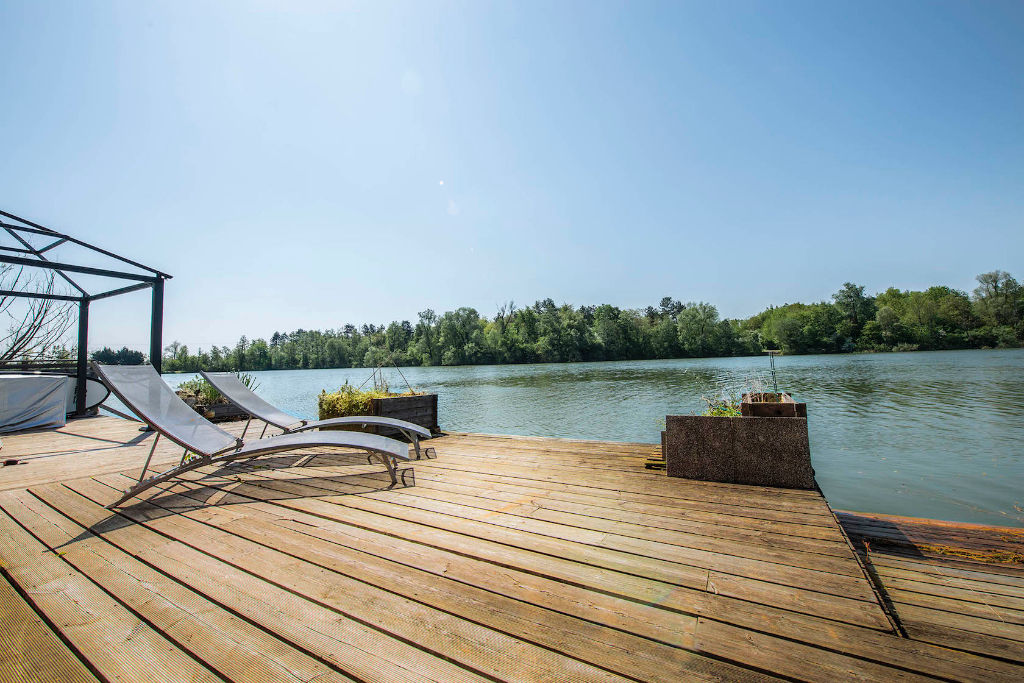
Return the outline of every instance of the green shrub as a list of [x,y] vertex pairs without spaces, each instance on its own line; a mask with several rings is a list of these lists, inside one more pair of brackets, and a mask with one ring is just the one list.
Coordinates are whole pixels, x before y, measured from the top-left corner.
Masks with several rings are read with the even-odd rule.
[[706,397],[702,397],[707,406],[706,410],[702,413],[703,416],[726,417],[739,417],[742,415],[740,407],[740,402],[733,397],[722,397],[711,399]]
[[377,398],[383,398],[406,395],[416,395],[412,390],[403,394],[399,394],[375,388],[364,390],[353,387],[347,382],[335,392],[328,393],[323,389],[318,397],[318,413],[321,420],[330,418],[370,414],[371,400]]

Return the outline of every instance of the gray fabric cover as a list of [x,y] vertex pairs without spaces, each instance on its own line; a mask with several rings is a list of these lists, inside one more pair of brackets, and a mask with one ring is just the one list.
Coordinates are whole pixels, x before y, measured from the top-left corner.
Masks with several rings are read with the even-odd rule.
[[204,418],[182,401],[166,383],[151,365],[127,366],[104,365],[92,363],[97,373],[108,387],[125,405],[156,430],[190,451],[203,455],[211,455],[240,446],[242,442]]
[[304,423],[301,419],[282,411],[265,401],[247,387],[240,381],[235,373],[227,372],[209,372],[201,371],[201,375],[231,402],[253,416],[276,427],[289,431],[289,427],[297,427]]
[[65,425],[66,416],[65,405],[68,380],[66,376],[24,374],[0,374],[0,433],[47,427],[59,427]]

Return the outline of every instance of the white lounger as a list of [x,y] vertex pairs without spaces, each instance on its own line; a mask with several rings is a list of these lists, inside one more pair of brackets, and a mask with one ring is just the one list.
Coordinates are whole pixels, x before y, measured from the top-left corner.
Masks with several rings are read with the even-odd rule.
[[[393,485],[398,483],[397,460],[410,461],[407,444],[378,435],[355,432],[315,432],[275,436],[246,443],[205,419],[183,402],[150,365],[128,366],[103,365],[94,362],[93,367],[106,386],[133,412],[158,433],[137,483],[125,491],[123,496],[107,507],[115,507],[156,484],[175,478],[188,471],[207,465],[310,447],[338,447],[357,448],[368,452],[370,458],[377,457],[385,465]],[[182,459],[176,467],[145,480],[145,476],[160,436],[164,436],[186,449]],[[404,485],[408,469],[400,471]]]

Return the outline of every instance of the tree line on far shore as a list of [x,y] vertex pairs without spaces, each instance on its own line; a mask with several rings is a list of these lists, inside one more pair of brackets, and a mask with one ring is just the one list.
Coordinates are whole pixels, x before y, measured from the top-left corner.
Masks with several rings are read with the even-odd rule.
[[[163,371],[304,369],[311,368],[374,367],[380,365],[419,366],[656,359],[750,355],[774,348],[788,354],[897,351],[1018,347],[1024,343],[1024,288],[1008,272],[994,271],[977,276],[978,285],[971,294],[940,285],[918,292],[891,288],[873,296],[865,294],[864,287],[848,282],[827,301],[774,306],[745,320],[722,319],[714,305],[703,302],[683,303],[669,296],[644,309],[622,309],[607,304],[575,307],[545,299],[530,306],[502,305],[491,319],[465,307],[439,315],[432,310],[422,311],[417,322],[403,321],[382,325],[345,325],[339,329],[275,332],[269,340],[241,338],[235,346],[192,350],[176,341],[165,348]],[[105,349],[92,355],[108,362],[141,362],[141,352]]]

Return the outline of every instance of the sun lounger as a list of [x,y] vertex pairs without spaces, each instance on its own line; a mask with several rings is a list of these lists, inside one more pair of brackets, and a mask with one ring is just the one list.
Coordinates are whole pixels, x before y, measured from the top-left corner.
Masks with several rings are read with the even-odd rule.
[[[392,418],[372,416],[360,416],[342,417],[316,421],[307,421],[285,412],[264,400],[241,382],[235,373],[227,372],[210,372],[200,371],[201,375],[230,402],[253,417],[267,424],[280,428],[286,433],[292,433],[338,426],[375,426],[390,427],[396,429],[412,442],[417,459],[421,458],[420,438],[431,438],[431,432],[417,424]],[[427,449],[426,453],[428,458],[433,449]],[[265,424],[263,434],[267,429]]]
[[[186,472],[203,466],[275,453],[313,447],[339,447],[360,449],[381,460],[389,474],[393,485],[398,483],[397,460],[410,460],[407,445],[399,441],[378,435],[356,432],[316,432],[287,434],[245,442],[203,418],[179,398],[151,365],[117,366],[93,363],[94,369],[112,393],[140,418],[158,433],[137,483],[125,491],[123,496],[107,507],[115,507],[156,484],[179,477]],[[186,449],[178,466],[145,480],[145,476],[161,435]],[[406,474],[408,469],[400,471],[403,482]]]

